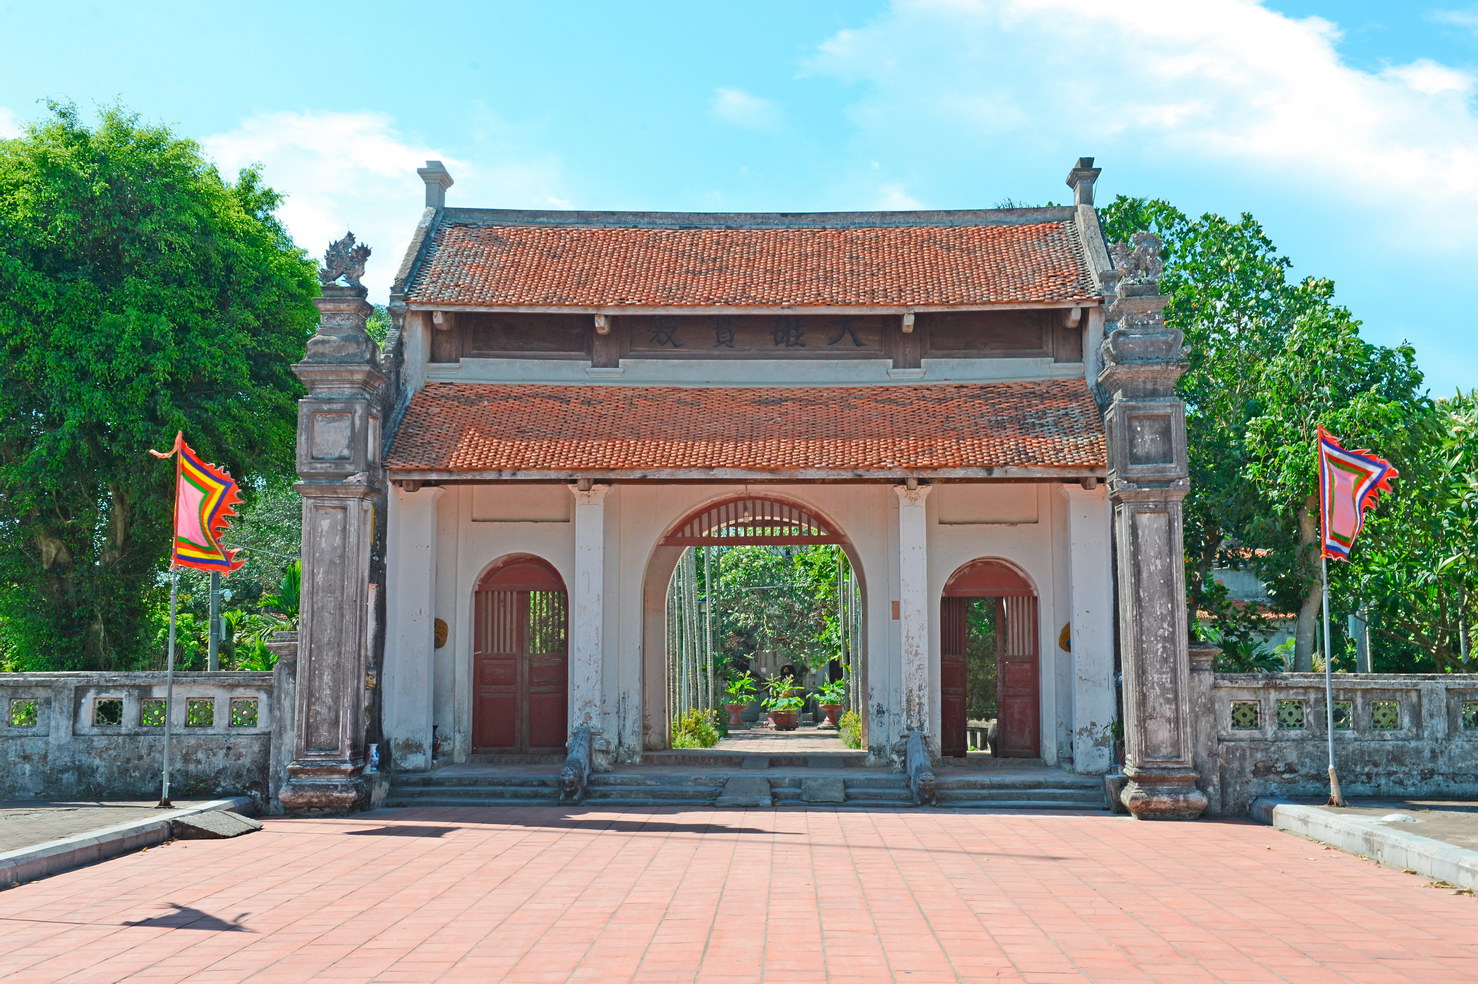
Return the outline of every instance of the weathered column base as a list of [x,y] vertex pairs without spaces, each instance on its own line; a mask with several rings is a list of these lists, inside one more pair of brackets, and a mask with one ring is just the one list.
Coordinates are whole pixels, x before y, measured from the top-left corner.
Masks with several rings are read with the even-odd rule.
[[288,767],[289,780],[280,788],[279,799],[288,815],[337,815],[346,814],[367,808],[370,796],[369,785],[361,774],[360,766],[340,765],[317,765],[307,766],[295,764]]
[[1195,772],[1151,773],[1131,772],[1119,799],[1136,819],[1149,820],[1192,820],[1201,816],[1208,807],[1208,799],[1196,785]]

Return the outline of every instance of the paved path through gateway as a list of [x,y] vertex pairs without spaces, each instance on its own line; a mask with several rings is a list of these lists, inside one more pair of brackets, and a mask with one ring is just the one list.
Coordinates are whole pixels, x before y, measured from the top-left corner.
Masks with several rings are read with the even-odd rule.
[[1249,982],[1428,984],[1478,980],[1478,900],[1429,887],[1424,881],[1250,822],[1143,823],[1104,814],[992,814],[941,811],[731,811],[663,809],[634,812],[513,808],[380,811],[336,820],[268,820],[265,831],[233,840],[180,842],[0,892],[0,979],[8,982],[215,981],[583,981],[842,982],[846,981]]

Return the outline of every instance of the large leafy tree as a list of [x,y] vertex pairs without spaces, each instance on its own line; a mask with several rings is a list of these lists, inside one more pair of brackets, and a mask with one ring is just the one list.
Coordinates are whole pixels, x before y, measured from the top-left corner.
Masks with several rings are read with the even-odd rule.
[[1148,229],[1164,240],[1162,289],[1169,297],[1165,319],[1183,331],[1190,355],[1178,389],[1186,402],[1192,488],[1185,505],[1187,585],[1191,611],[1204,613],[1216,637],[1226,648],[1250,652],[1259,611],[1233,604],[1212,575],[1215,569],[1251,568],[1271,589],[1279,610],[1298,614],[1295,667],[1310,668],[1320,593],[1316,516],[1310,501],[1315,488],[1315,426],[1321,424],[1358,445],[1368,445],[1398,458],[1413,445],[1405,423],[1427,407],[1411,348],[1377,347],[1358,338],[1359,323],[1333,300],[1333,284],[1321,279],[1291,280],[1289,259],[1280,255],[1255,218],[1245,213],[1235,221],[1211,214],[1192,219],[1164,201],[1119,198],[1104,210],[1105,230],[1111,241],[1126,240],[1135,230]]
[[273,215],[280,198],[249,169],[229,183],[202,157],[196,144],[117,108],[105,109],[92,126],[70,105],[57,105],[16,140],[0,140],[0,632],[13,664],[21,668],[123,667],[145,660],[146,604],[168,546],[174,469],[145,455],[150,447],[167,448],[179,429],[201,454],[230,468],[243,482],[289,470],[298,386],[289,369],[314,325],[315,269]]
[[1412,442],[1402,460],[1398,495],[1386,496],[1371,515],[1353,564],[1330,572],[1343,594],[1369,600],[1373,632],[1387,644],[1376,669],[1411,670],[1410,653],[1421,653],[1441,672],[1478,672],[1478,657],[1473,657],[1473,631],[1478,622],[1478,496],[1478,394],[1460,392],[1407,421]]

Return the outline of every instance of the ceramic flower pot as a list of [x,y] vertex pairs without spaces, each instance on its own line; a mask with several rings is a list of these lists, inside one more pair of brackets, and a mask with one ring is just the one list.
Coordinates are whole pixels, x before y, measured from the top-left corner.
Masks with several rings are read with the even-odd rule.
[[795,730],[798,724],[799,710],[771,710],[769,714],[772,726],[775,730],[784,731]]

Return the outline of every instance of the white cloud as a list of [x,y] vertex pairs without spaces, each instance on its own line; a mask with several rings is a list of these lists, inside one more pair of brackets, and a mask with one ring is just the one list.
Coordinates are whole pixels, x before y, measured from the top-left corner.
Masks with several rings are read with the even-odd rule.
[[779,128],[781,121],[781,113],[778,106],[772,101],[737,88],[717,88],[714,93],[710,105],[711,112],[721,121],[740,128],[763,132],[771,132]]
[[21,133],[21,126],[15,115],[14,111],[6,107],[0,106],[0,139],[6,139],[18,137]]
[[1462,29],[1478,33],[1478,6],[1462,9],[1455,9],[1435,11],[1429,15],[1432,20]]
[[1368,203],[1391,235],[1398,224],[1437,250],[1478,244],[1478,112],[1472,102],[1478,75],[1426,59],[1373,72],[1346,65],[1337,51],[1338,28],[1325,19],[1288,17],[1250,0],[1145,0],[1139,3],[1083,5],[1079,0],[896,0],[891,9],[866,27],[842,31],[822,44],[809,70],[868,85],[867,93],[851,111],[853,122],[879,140],[922,140],[921,131],[969,133],[977,140],[1019,153],[1070,137],[1074,152],[1135,152],[1232,180],[1256,178],[1323,202]]
[[442,160],[457,182],[447,195],[449,205],[500,207],[563,208],[569,205],[558,161],[526,149],[515,152],[496,139],[486,151],[493,163],[484,167],[461,159],[444,149],[402,136],[391,117],[383,114],[306,111],[262,113],[248,118],[231,131],[203,138],[201,145],[228,178],[248,164],[261,163],[266,183],[286,196],[278,213],[298,244],[315,256],[349,229],[375,250],[364,279],[372,301],[383,302],[424,204],[424,186],[415,173],[428,159]]
[[874,201],[870,208],[882,210],[919,210],[925,206],[909,193],[903,183],[894,181],[885,183],[878,188]]

